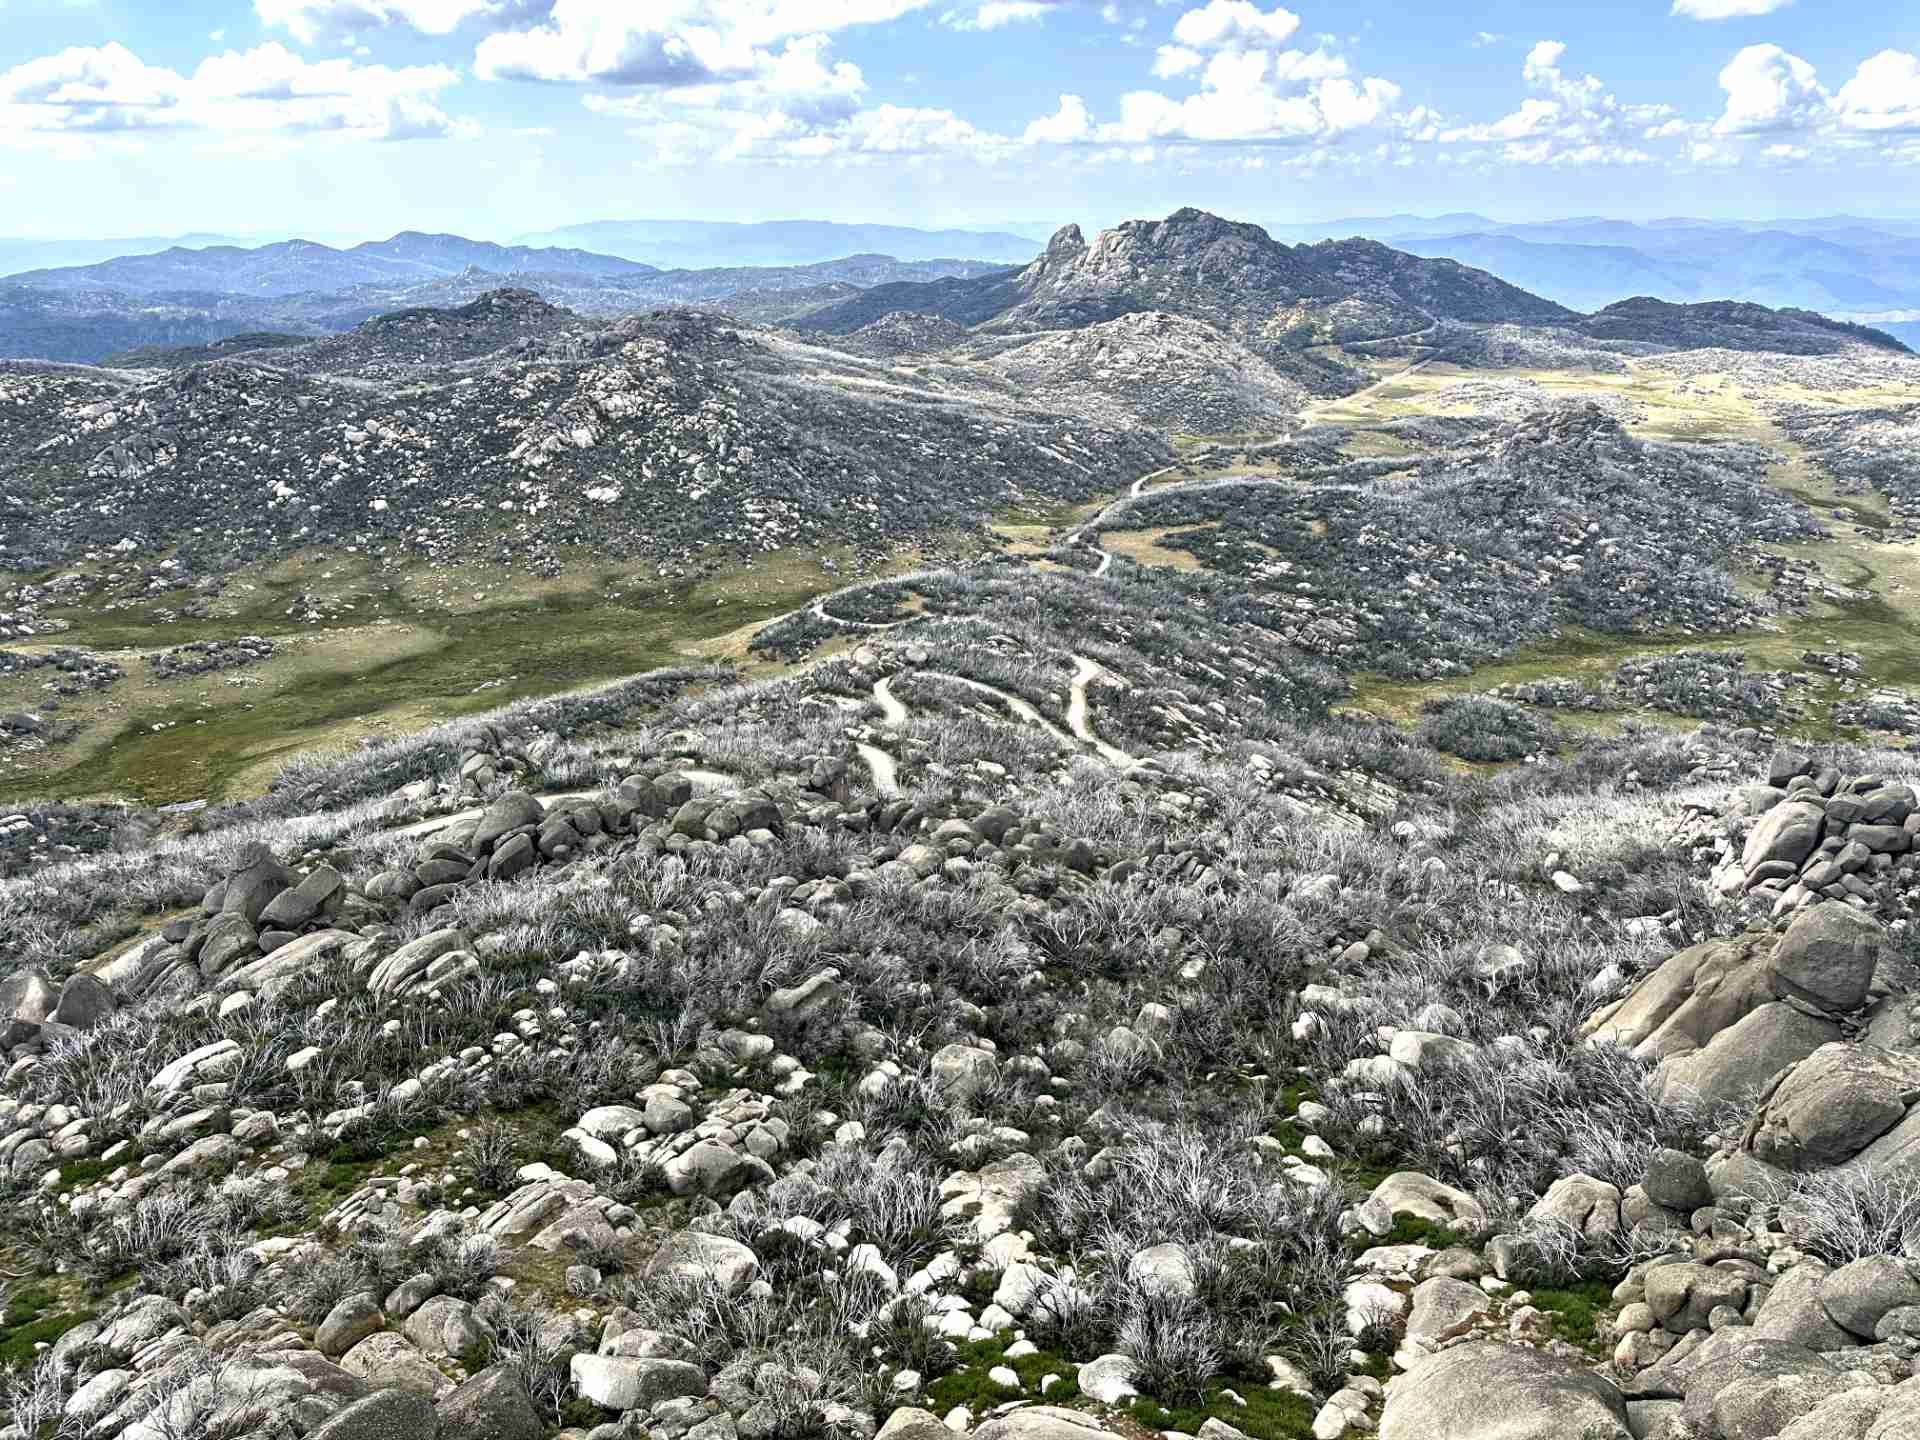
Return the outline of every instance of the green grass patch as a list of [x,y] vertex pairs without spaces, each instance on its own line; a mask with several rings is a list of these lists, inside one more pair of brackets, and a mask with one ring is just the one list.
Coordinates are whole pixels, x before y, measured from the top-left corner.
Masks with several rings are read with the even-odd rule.
[[[1049,1404],[1068,1404],[1079,1398],[1078,1365],[1055,1353],[1043,1350],[1011,1360],[1004,1355],[1010,1336],[958,1345],[955,1367],[924,1388],[924,1405],[938,1415],[956,1406],[965,1406],[976,1415],[992,1407],[1016,1399],[1043,1399]],[[989,1371],[1004,1364],[1020,1377],[1020,1389],[1004,1388],[989,1378]],[[1040,1387],[1048,1373],[1062,1377],[1042,1397]]]
[[99,1159],[85,1159],[68,1162],[59,1168],[59,1189],[69,1190],[94,1183],[135,1158],[132,1153],[110,1162]]
[[[1264,1381],[1248,1381],[1243,1384],[1218,1383],[1210,1387],[1207,1396],[1200,1402],[1168,1408],[1148,1398],[1134,1401],[1126,1413],[1139,1424],[1158,1431],[1172,1430],[1194,1435],[1210,1417],[1235,1428],[1256,1440],[1310,1440],[1315,1409],[1310,1402],[1290,1392],[1268,1389]],[[1224,1396],[1230,1388],[1246,1402],[1243,1406]]]
[[70,1330],[93,1317],[92,1310],[56,1310],[62,1302],[51,1292],[40,1286],[30,1286],[8,1296],[4,1315],[0,1315],[0,1371],[31,1363],[40,1344],[50,1344]]
[[1595,1279],[1567,1288],[1531,1290],[1532,1304],[1548,1318],[1555,1336],[1592,1353],[1603,1353],[1607,1347],[1597,1329],[1612,1303],[1612,1284]]

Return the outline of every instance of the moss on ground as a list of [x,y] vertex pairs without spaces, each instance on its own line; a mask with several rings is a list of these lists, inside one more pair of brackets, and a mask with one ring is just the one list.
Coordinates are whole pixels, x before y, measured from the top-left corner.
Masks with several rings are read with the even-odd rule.
[[1611,1308],[1612,1285],[1597,1279],[1566,1288],[1535,1289],[1530,1292],[1533,1305],[1547,1316],[1555,1336],[1596,1355],[1606,1354],[1607,1346],[1599,1328]]
[[41,1286],[31,1286],[8,1295],[4,1313],[0,1313],[0,1371],[31,1364],[39,1345],[50,1344],[70,1330],[94,1317],[91,1310],[65,1307],[65,1303],[51,1291]]
[[[1238,1384],[1219,1382],[1209,1387],[1205,1399],[1169,1408],[1145,1398],[1133,1402],[1126,1413],[1139,1424],[1154,1430],[1195,1434],[1208,1419],[1216,1419],[1257,1440],[1311,1440],[1315,1406],[1292,1392],[1268,1389],[1264,1382],[1248,1381]],[[1226,1396],[1229,1389],[1240,1398],[1241,1404]]]

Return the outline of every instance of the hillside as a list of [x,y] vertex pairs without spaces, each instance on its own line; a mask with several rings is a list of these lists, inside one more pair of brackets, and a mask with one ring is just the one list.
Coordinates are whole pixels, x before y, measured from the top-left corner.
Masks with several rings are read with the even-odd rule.
[[[709,553],[751,555],[770,545],[816,542],[876,548],[946,524],[967,525],[1025,496],[1085,498],[1161,460],[1163,442],[1133,425],[1099,425],[987,393],[915,387],[851,357],[837,357],[711,316],[671,310],[610,323],[581,318],[523,291],[502,290],[454,310],[408,310],[367,322],[347,334],[122,384],[106,406],[59,407],[55,434],[0,461],[8,538],[0,565],[30,572],[123,539],[141,549],[173,550],[197,573],[339,542],[393,556],[475,557],[497,551],[537,567],[570,555],[646,556],[683,565]],[[46,381],[26,372],[12,403],[32,410]]]
[[[1920,359],[1876,331],[1741,303],[1629,302],[1581,316],[1467,269],[1353,241],[1283,246],[1254,228],[1189,210],[1086,238],[1069,227],[1035,263],[904,283],[867,255],[713,297],[792,329],[683,305],[602,316],[469,269],[428,282],[458,303],[396,307],[324,336],[261,330],[91,365],[0,364],[0,1412],[0,1440],[1478,1440],[1905,1440],[1920,1427],[1920,788]],[[557,276],[578,291],[751,281]]]
[[1805,310],[1771,310],[1759,305],[1725,301],[1679,306],[1645,296],[1616,303],[1578,322],[1578,330],[1599,340],[1636,342],[1671,348],[1719,348],[1811,355],[1840,353],[1856,344],[1901,353],[1908,349],[1900,340],[1878,329],[1836,321]]

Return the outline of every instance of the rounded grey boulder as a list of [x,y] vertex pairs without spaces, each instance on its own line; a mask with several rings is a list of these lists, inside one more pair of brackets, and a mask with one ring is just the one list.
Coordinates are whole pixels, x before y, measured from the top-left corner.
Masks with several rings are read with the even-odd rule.
[[1843,1013],[1857,1008],[1866,997],[1886,936],[1884,928],[1869,916],[1845,904],[1828,900],[1800,912],[1789,926],[1768,966],[1778,995],[1803,999],[1832,1012]]
[[1494,1341],[1480,1341],[1447,1348],[1414,1368],[1390,1387],[1379,1429],[1380,1440],[1566,1440],[1630,1440],[1624,1397],[1616,1387],[1601,1377],[1533,1350]]
[[432,1402],[416,1392],[403,1389],[389,1389],[376,1392],[343,1408],[310,1434],[307,1440],[436,1440],[440,1433],[439,1418]]

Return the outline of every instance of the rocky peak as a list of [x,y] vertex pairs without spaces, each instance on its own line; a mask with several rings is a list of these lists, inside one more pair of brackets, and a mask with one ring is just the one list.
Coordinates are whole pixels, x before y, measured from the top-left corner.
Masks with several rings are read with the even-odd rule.
[[1072,261],[1086,252],[1087,245],[1080,227],[1074,223],[1068,223],[1055,232],[1048,243],[1044,256],[1046,262]]

